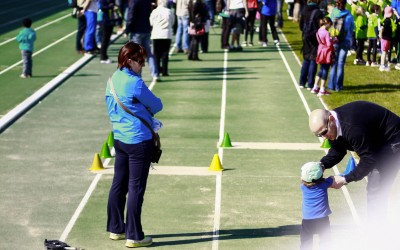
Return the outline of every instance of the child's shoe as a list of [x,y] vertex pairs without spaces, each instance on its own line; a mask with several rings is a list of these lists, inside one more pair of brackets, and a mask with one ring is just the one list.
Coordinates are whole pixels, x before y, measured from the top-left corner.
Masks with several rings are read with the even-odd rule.
[[315,89],[314,87],[311,91],[312,94],[318,94],[320,89],[317,87]]
[[400,70],[400,63],[397,63],[395,66],[396,71],[397,70]]
[[383,72],[385,71],[386,72],[390,71],[390,67],[389,67],[386,65],[381,65],[379,68],[380,71]]
[[267,47],[267,42],[263,42],[262,45],[262,47]]
[[243,46],[241,47],[247,47],[248,46],[247,41],[243,41],[241,45]]
[[357,65],[358,61],[358,59],[354,59],[353,64],[356,65]]
[[357,62],[357,65],[366,65],[366,61],[365,61],[361,59],[360,58]]
[[325,90],[321,91],[318,91],[320,92],[316,95],[319,96],[330,95],[331,93],[329,91]]
[[368,60],[365,65],[366,66],[370,66],[371,64],[370,60],[369,62]]
[[372,67],[379,67],[380,66],[377,62],[373,62],[369,65]]

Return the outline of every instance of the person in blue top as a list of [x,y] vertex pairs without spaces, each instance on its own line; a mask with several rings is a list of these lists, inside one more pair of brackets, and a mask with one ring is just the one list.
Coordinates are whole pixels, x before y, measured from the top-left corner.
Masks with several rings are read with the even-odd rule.
[[33,21],[29,18],[25,18],[22,22],[22,23],[25,28],[20,31],[16,38],[16,40],[19,44],[19,48],[21,51],[22,58],[23,64],[23,70],[21,75],[19,76],[22,78],[28,78],[32,77],[32,55],[34,48],[34,43],[36,39],[36,34],[35,30],[31,28],[32,22]]
[[275,18],[277,11],[277,1],[275,0],[261,0],[258,4],[262,5],[260,13],[261,14],[260,27],[260,36],[263,48],[268,46],[267,31],[267,26],[269,23],[269,25],[274,42],[275,46],[280,44],[278,35],[276,29],[275,22]]
[[333,186],[333,177],[323,178],[323,169],[320,162],[308,162],[301,167],[301,182],[300,186],[302,193],[302,214],[303,216],[300,235],[301,244],[299,249],[304,250],[309,250],[313,249],[313,235],[318,233],[320,240],[320,249],[330,249],[331,240],[331,236],[329,215],[331,214],[331,210],[329,206],[328,194],[327,189]]
[[[118,56],[118,68],[109,80],[107,84],[105,99],[108,114],[112,124],[114,136],[114,147],[116,152],[113,181],[109,193],[107,212],[107,230],[110,234],[110,239],[115,240],[127,239],[126,246],[131,248],[152,245],[152,238],[144,235],[141,222],[141,213],[143,201],[154,145],[151,132],[142,121],[128,113],[119,106],[111,91],[110,82],[112,81],[115,92],[120,102],[137,116],[147,121],[149,125],[153,127],[153,115],[162,110],[163,106],[161,100],[152,93],[145,84],[141,77],[142,69],[145,65],[146,51],[142,45],[129,41],[120,50]],[[126,222],[124,223],[125,202],[127,203],[126,214]]]
[[[330,17],[333,22],[335,28],[336,28],[335,23],[337,23],[339,19],[343,19],[343,26],[342,30],[343,36],[338,35],[337,43],[333,44],[336,52],[336,58],[335,62],[332,66],[330,73],[329,79],[328,88],[332,90],[340,91],[343,89],[344,75],[344,68],[347,56],[348,51],[350,48],[352,39],[352,35],[354,30],[354,19],[349,10],[345,9],[346,5],[346,0],[336,0],[336,7],[331,11]],[[334,36],[338,34],[334,34],[333,38],[335,38]]]

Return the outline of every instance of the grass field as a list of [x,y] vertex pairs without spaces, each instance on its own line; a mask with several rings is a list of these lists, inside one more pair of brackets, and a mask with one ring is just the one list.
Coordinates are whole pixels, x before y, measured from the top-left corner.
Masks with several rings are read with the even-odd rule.
[[[146,234],[154,237],[154,247],[161,249],[288,249],[298,249],[301,218],[301,195],[299,187],[300,166],[308,161],[319,160],[326,152],[319,147],[321,142],[308,131],[308,111],[323,106],[320,98],[296,87],[301,64],[292,48],[296,48],[296,28],[286,21],[284,34],[280,33],[281,46],[263,48],[256,46],[234,53],[220,49],[220,28],[210,30],[210,51],[200,55],[202,62],[191,62],[182,54],[170,54],[170,75],[152,87],[152,91],[163,100],[164,110],[157,116],[165,126],[160,132],[163,148],[163,156],[150,175],[143,208],[143,225]],[[42,249],[44,239],[58,239],[87,250],[124,249],[124,241],[116,242],[109,240],[105,230],[107,197],[113,176],[106,171],[94,174],[90,170],[94,153],[99,153],[111,129],[104,103],[106,81],[116,68],[116,64],[104,65],[94,58],[0,134],[0,249]],[[34,57],[34,78],[20,80],[20,64],[0,74],[0,115],[6,113],[80,58],[74,51],[75,36],[71,35]],[[334,248],[355,247],[349,242],[365,219],[365,180],[338,190],[330,190],[331,218]],[[66,17],[70,10],[65,8],[34,20],[35,28],[58,19],[62,19],[38,30],[37,51],[75,31],[76,20]],[[1,72],[18,62],[20,58],[16,41],[3,43],[16,35],[20,28],[9,24],[0,35],[1,55]],[[399,200],[396,196],[400,183],[396,181],[390,212],[393,223],[398,223]],[[207,170],[215,153],[219,155],[224,171],[215,173]],[[119,49],[127,38],[120,37],[109,49],[109,55],[115,60]],[[352,92],[346,90],[323,99],[327,103],[338,98],[337,104]],[[229,134],[233,144],[232,148],[218,147],[225,132]],[[152,80],[147,67],[142,74],[147,84]],[[112,170],[113,160],[102,159],[107,170]],[[35,13],[28,1],[18,1],[21,5]],[[346,168],[346,160],[336,167],[340,173]],[[47,6],[65,1],[41,1]],[[15,7],[15,13],[8,20],[20,20]],[[3,4],[16,5],[17,1],[7,1]],[[393,87],[397,81],[388,80]],[[335,174],[331,169],[325,175]]]

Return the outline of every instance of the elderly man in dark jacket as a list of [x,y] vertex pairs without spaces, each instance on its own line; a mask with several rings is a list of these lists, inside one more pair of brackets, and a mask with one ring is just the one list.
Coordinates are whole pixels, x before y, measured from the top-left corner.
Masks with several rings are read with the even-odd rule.
[[319,6],[320,0],[308,0],[307,4],[304,9],[301,15],[300,24],[300,30],[302,31],[303,45],[302,49],[303,57],[303,63],[301,68],[300,81],[299,83],[301,88],[305,87],[306,83],[309,90],[314,86],[314,81],[317,70],[316,57],[317,56],[318,42],[316,36],[316,34],[320,26],[320,21],[324,16]]
[[370,222],[383,222],[385,218],[390,189],[396,177],[400,164],[400,117],[389,110],[376,104],[364,101],[356,101],[341,106],[330,111],[319,109],[312,111],[309,117],[309,125],[312,132],[317,136],[327,138],[331,144],[328,154],[320,160],[325,169],[331,168],[342,160],[346,154],[347,150],[356,152],[361,159],[354,170],[343,176],[335,176],[334,186],[339,189],[341,186],[354,181],[359,181],[368,175],[367,194],[367,205],[368,215]]

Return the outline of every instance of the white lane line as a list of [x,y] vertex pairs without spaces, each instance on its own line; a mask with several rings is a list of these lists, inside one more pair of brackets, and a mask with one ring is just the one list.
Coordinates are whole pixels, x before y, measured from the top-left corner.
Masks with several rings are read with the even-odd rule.
[[[57,9],[63,6],[66,6],[66,2],[65,4],[61,4],[54,6],[50,8],[44,9],[40,11],[34,12],[36,13],[31,13],[30,16],[31,17],[39,15],[46,12],[50,11],[54,9]],[[21,18],[5,23],[4,23],[0,25],[0,28],[5,27],[11,24],[22,21],[23,18]]]
[[[34,29],[37,31],[48,26],[52,24],[60,21],[66,18],[71,17],[71,15],[69,14],[64,16],[63,16],[59,18],[47,23],[36,28]],[[1,46],[12,41],[16,40],[16,37],[12,37],[14,38],[11,38],[5,41],[0,43],[0,47]]]
[[318,143],[285,143],[265,142],[232,142],[232,147],[229,147],[223,148],[228,150],[233,149],[251,149],[270,150],[325,150],[319,146],[322,144]]
[[61,236],[59,240],[61,241],[65,241],[77,220],[80,214],[83,210],[95,188],[100,179],[102,175],[103,174],[96,174],[96,176],[93,180],[90,186],[82,200],[76,210],[65,229]]
[[[78,32],[76,31],[75,31],[71,33],[52,43],[38,51],[32,54],[32,56],[35,56],[39,54],[53,46],[59,43],[68,38]],[[8,71],[17,66],[23,62],[21,59],[20,61],[12,65],[5,69],[0,72],[0,75]]]
[[[220,224],[221,208],[222,186],[222,173],[216,176],[216,188],[215,201],[214,218],[213,237],[212,246],[212,250],[218,250],[219,246],[219,234]],[[222,142],[224,135],[225,118],[226,104],[227,82],[227,78],[228,56],[228,51],[229,50],[225,49],[224,54],[223,76],[222,87],[221,106],[220,123],[219,140],[218,144],[219,146]],[[223,148],[219,147],[218,150],[218,154],[223,167]]]
[[[154,166],[154,164],[152,169],[151,167],[149,174],[152,175],[159,175],[182,176],[214,176],[220,174],[220,172],[216,171],[212,171],[208,170],[208,167],[204,166],[205,167],[185,166]],[[100,170],[92,171],[92,172],[96,174],[114,174],[114,165],[107,165],[109,166],[104,166],[104,170]]]
[[[300,97],[307,111],[308,116],[311,112],[307,102],[300,88],[288,63],[284,55],[279,46],[278,45],[278,50],[290,75]],[[361,221],[358,214],[350,195],[346,186],[343,186],[341,189],[344,195],[348,205],[350,209],[354,220],[357,225],[361,225]],[[332,168],[336,175],[340,173],[339,172],[337,166],[335,166]],[[282,32],[281,34],[287,44],[289,44],[286,38]],[[321,103],[325,106],[323,107],[327,108],[325,104],[323,102],[321,98],[320,97]],[[319,138],[319,139],[322,144],[323,139]],[[300,66],[301,66],[301,64],[299,60],[297,60]],[[298,57],[294,54],[295,58],[297,58]]]

